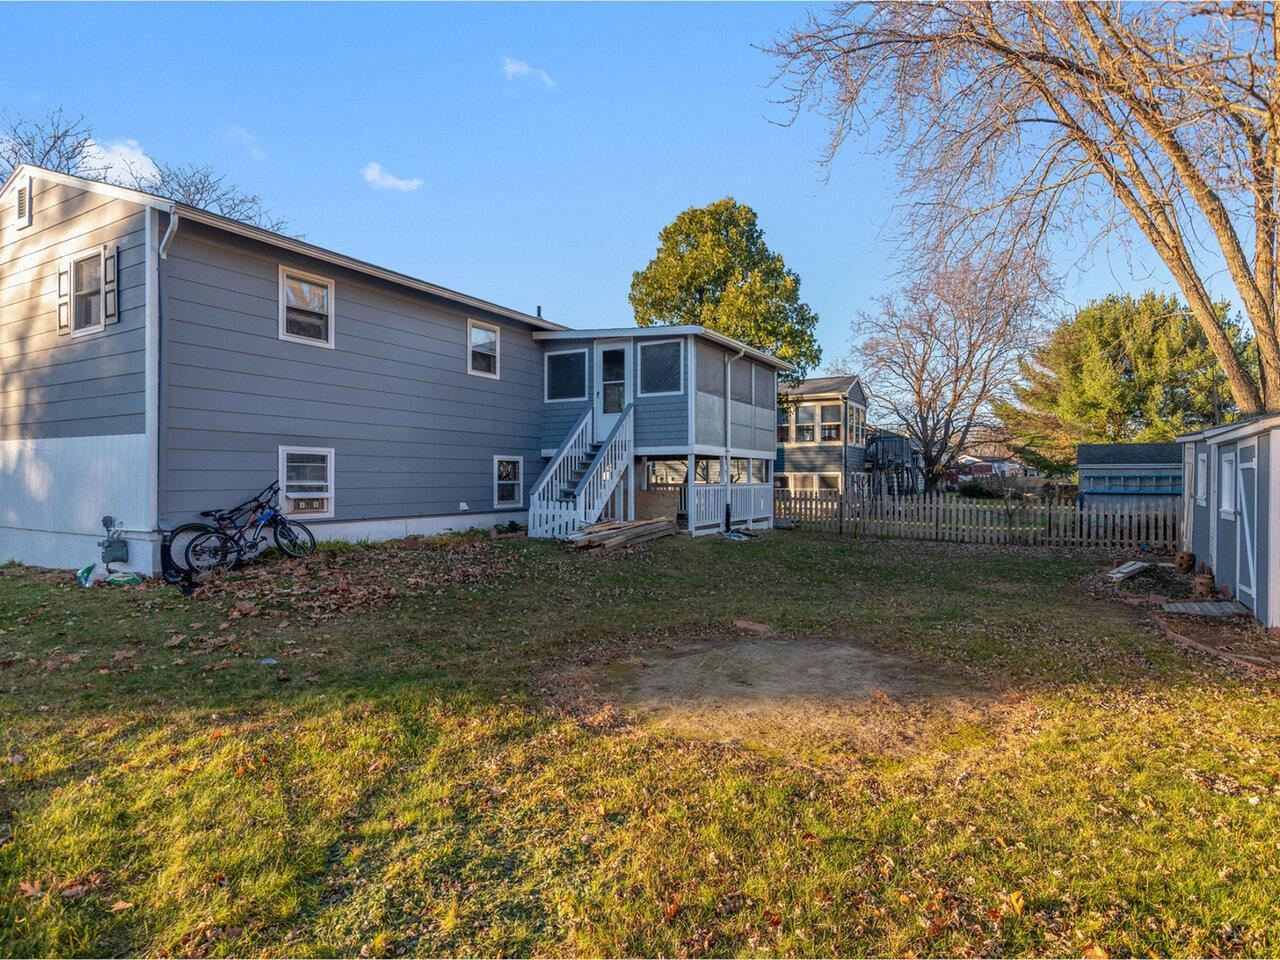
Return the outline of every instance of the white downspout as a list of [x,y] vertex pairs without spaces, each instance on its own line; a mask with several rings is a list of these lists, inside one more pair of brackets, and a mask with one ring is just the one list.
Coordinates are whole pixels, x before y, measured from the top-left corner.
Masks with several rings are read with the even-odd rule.
[[170,221],[166,231],[159,245],[159,255],[162,260],[167,258],[168,250],[176,233],[180,220],[180,218],[175,209],[171,208],[169,212],[170,214]]
[[[731,405],[732,401],[731,378],[731,368],[733,362],[743,357],[745,353],[745,348],[741,348],[734,356],[725,355],[725,398],[726,406],[725,419],[726,435],[725,456],[722,461],[722,485],[724,489],[726,504],[726,514],[731,516],[731,505],[730,475],[732,454],[731,449]],[[726,533],[730,531],[726,523]]]

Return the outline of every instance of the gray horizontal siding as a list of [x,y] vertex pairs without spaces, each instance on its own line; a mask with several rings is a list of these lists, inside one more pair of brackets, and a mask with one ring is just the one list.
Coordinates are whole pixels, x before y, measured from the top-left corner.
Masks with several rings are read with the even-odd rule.
[[[541,350],[522,325],[477,313],[470,316],[501,326],[501,380],[467,375],[466,316],[426,295],[410,295],[393,287],[193,225],[182,224],[165,265],[161,515],[167,525],[182,522],[200,510],[237,501],[275,480],[280,445],[330,447],[335,449],[335,520],[358,520],[455,514],[463,501],[473,513],[493,511],[493,456],[523,456],[526,492],[541,470],[538,437],[542,391]],[[335,280],[335,350],[278,339],[278,269],[281,263]]]
[[[778,444],[778,457],[775,462],[775,472],[818,473],[840,472],[842,461],[841,444],[832,442]],[[865,467],[865,447],[850,445],[847,449],[847,461],[851,473],[861,473]]]
[[[144,209],[136,204],[43,180],[35,176],[33,226],[17,231],[9,214],[0,219],[0,439],[29,439],[141,433],[145,428],[145,298],[146,266]],[[101,332],[74,337],[57,335],[58,274],[67,258],[104,244],[117,246],[119,321]]]

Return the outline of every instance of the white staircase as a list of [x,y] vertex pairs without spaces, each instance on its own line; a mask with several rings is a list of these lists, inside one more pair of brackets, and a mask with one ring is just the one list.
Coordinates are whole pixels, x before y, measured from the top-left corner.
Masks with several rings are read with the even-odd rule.
[[594,413],[590,409],[584,413],[548,465],[531,492],[528,520],[528,532],[531,537],[563,539],[598,520],[626,471],[633,468],[633,405],[628,403],[603,441],[594,441]]

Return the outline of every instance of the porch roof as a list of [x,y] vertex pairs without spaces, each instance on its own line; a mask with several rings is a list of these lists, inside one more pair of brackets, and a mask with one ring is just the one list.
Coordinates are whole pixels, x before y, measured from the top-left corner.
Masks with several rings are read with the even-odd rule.
[[700,325],[672,325],[666,326],[619,328],[565,329],[534,332],[532,336],[537,341],[552,341],[584,339],[631,338],[666,338],[691,335],[701,337],[736,351],[741,350],[745,356],[788,372],[795,370],[793,365],[766,352],[749,346],[735,339]]

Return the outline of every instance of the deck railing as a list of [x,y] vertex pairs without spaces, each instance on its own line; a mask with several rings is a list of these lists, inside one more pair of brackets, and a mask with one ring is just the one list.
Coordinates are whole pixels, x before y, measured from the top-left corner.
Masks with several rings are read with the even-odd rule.
[[591,457],[593,410],[588,409],[582,416],[545,469],[531,492],[528,525],[529,536],[537,537],[563,538],[577,529],[579,513],[578,505],[572,497],[564,498],[564,491],[573,487],[577,483],[575,478]]
[[[722,531],[725,525],[726,503],[730,508],[731,526],[769,526],[773,517],[773,489],[771,484],[763,483],[742,484],[693,484],[693,511],[690,519],[694,534]],[[687,513],[687,487],[681,487],[680,512]]]
[[1087,502],[1044,500],[989,501],[964,499],[953,494],[934,494],[898,497],[844,497],[837,491],[775,491],[775,516],[792,520],[802,528],[839,532],[856,536],[1129,551],[1147,550],[1174,551],[1180,548],[1181,499],[1171,496],[1166,503],[1140,502]]

